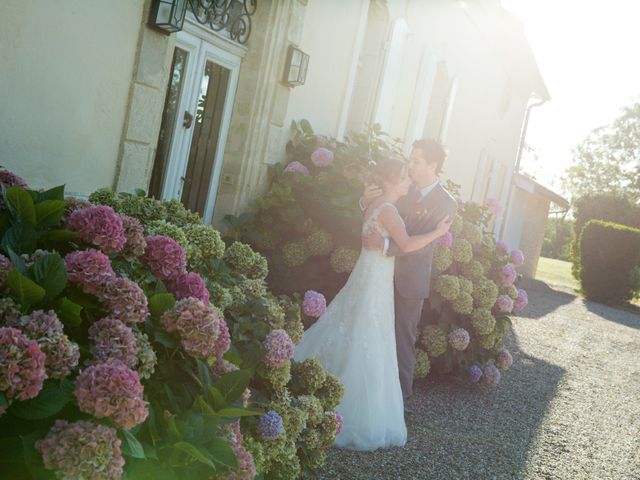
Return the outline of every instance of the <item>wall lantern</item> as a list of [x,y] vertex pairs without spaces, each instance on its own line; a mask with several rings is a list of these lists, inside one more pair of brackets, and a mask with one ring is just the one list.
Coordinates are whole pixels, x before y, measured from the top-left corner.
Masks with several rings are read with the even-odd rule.
[[150,26],[168,35],[175,32],[182,30],[187,6],[189,0],[155,0],[151,9]]
[[309,60],[309,55],[305,53],[301,50],[290,44],[287,56],[283,80],[284,84],[290,87],[295,87],[305,84]]

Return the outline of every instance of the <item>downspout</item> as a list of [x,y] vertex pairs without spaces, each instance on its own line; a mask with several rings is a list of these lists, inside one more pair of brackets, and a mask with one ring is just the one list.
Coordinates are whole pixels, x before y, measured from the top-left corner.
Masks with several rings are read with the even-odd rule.
[[499,238],[503,239],[504,231],[509,212],[511,199],[514,186],[514,181],[515,175],[519,173],[521,159],[524,148],[530,115],[532,109],[542,105],[548,101],[545,99],[541,99],[540,101],[529,105],[526,110],[525,118],[521,134],[519,146],[513,172],[512,172],[510,184],[506,202],[506,206],[501,225]]

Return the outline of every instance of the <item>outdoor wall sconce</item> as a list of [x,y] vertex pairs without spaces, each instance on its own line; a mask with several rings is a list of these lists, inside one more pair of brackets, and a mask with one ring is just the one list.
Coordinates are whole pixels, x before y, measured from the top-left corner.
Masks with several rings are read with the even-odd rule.
[[288,51],[283,79],[283,83],[289,87],[295,87],[305,84],[309,60],[310,56],[291,44]]
[[155,0],[152,6],[150,20],[150,26],[168,35],[175,32],[182,30],[185,17],[188,0]]

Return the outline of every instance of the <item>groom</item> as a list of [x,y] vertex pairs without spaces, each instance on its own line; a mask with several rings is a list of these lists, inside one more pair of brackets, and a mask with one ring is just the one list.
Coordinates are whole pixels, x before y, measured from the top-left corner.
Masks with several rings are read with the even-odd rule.
[[[407,401],[412,393],[413,375],[416,360],[415,353],[415,345],[418,334],[418,328],[424,301],[429,297],[432,261],[435,242],[418,251],[404,254],[392,239],[381,237],[378,233],[372,232],[362,237],[363,246],[368,249],[381,250],[388,256],[395,256],[395,323],[398,366],[406,413],[412,413],[407,407]],[[442,186],[438,177],[443,165],[446,155],[444,148],[433,139],[423,139],[415,141],[408,162],[409,174],[414,184],[406,195],[397,202],[398,209],[405,222],[408,235],[417,235],[427,233],[435,229],[439,221],[448,216],[452,221],[457,209],[457,203],[450,193]],[[380,193],[369,187],[365,192],[365,204]]]

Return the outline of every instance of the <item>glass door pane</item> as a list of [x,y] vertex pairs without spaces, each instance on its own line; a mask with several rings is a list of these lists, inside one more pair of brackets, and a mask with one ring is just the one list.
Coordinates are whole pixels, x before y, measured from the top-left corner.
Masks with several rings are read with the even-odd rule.
[[229,80],[230,70],[208,59],[201,78],[195,116],[193,124],[193,134],[190,147],[181,200],[188,209],[203,214],[211,182],[216,152],[222,124],[222,119]]
[[149,195],[159,199],[161,198],[172,143],[174,135],[181,95],[185,81],[184,80],[188,58],[188,52],[176,47],[174,51],[173,59],[161,125],[152,175],[149,188]]

